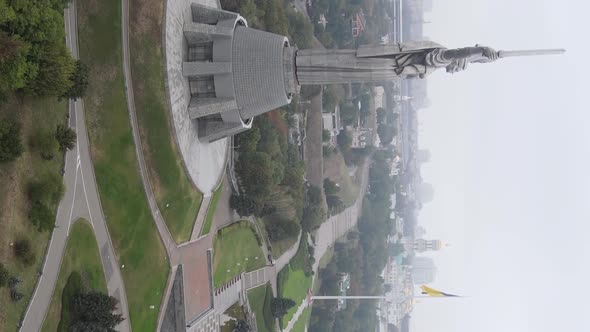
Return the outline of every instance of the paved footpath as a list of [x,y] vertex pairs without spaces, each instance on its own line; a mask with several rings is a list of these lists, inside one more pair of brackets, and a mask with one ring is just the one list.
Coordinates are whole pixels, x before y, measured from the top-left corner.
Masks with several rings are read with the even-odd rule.
[[[56,218],[56,227],[52,234],[42,273],[24,318],[20,331],[40,331],[49,307],[56,283],[71,224],[79,218],[86,218],[92,225],[98,245],[109,294],[119,299],[120,312],[125,318],[129,317],[125,290],[120,270],[107,228],[100,202],[92,162],[90,157],[88,139],[84,117],[83,102],[70,100],[69,105],[69,126],[77,132],[77,143],[76,148],[66,153],[64,180],[66,189],[64,196],[58,207]],[[75,58],[78,59],[77,28],[75,1],[69,7],[65,9],[64,14],[66,33],[66,43]],[[116,329],[123,332],[130,331],[129,320],[125,319]]]
[[[316,276],[318,275],[319,262],[328,249],[334,245],[337,240],[343,236],[354,227],[355,227],[362,211],[362,205],[365,194],[368,181],[370,156],[368,157],[361,171],[361,189],[354,205],[346,209],[341,213],[331,217],[320,226],[315,235],[316,242],[314,254],[315,258],[315,262],[313,266],[313,270]],[[304,310],[309,304],[305,298],[294,315],[287,325],[283,332],[290,332]],[[314,278],[314,283],[317,278]]]

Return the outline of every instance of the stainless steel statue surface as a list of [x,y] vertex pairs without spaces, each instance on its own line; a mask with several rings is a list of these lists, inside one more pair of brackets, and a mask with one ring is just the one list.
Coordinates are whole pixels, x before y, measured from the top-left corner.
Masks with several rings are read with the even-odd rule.
[[351,49],[339,50],[317,49],[298,50],[296,54],[296,71],[299,84],[327,84],[353,82],[366,82],[383,81],[398,78],[423,78],[439,68],[446,68],[447,72],[454,73],[465,69],[469,63],[482,63],[491,62],[504,57],[537,55],[560,54],[566,51],[562,49],[518,51],[496,51],[490,47],[480,46],[453,49],[449,49],[430,41],[400,43],[388,45],[362,46],[355,50]]

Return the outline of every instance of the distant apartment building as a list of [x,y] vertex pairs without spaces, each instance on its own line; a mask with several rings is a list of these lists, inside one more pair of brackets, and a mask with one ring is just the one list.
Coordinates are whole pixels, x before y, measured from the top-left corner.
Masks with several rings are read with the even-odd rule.
[[432,258],[426,257],[415,257],[412,263],[412,275],[414,283],[418,285],[427,284],[431,283],[435,280],[436,276],[437,269]]

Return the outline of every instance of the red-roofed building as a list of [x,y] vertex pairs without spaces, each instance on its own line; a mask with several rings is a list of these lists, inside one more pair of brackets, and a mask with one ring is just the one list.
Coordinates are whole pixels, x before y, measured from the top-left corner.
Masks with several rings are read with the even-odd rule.
[[352,20],[352,33],[353,37],[357,37],[364,31],[366,23],[364,15],[364,13],[361,9],[360,12],[353,15]]

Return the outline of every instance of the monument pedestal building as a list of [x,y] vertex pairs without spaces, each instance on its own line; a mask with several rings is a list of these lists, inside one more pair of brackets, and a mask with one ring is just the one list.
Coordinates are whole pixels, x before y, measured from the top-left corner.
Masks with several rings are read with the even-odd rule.
[[299,91],[295,78],[295,48],[290,45],[286,37],[254,29],[248,28],[246,20],[239,15],[232,12],[191,4],[192,22],[184,24],[184,34],[186,42],[185,58],[182,69],[183,74],[189,81],[191,99],[187,110],[191,118],[198,121],[199,138],[210,142],[239,133],[250,128],[254,117],[290,103],[293,95]]

